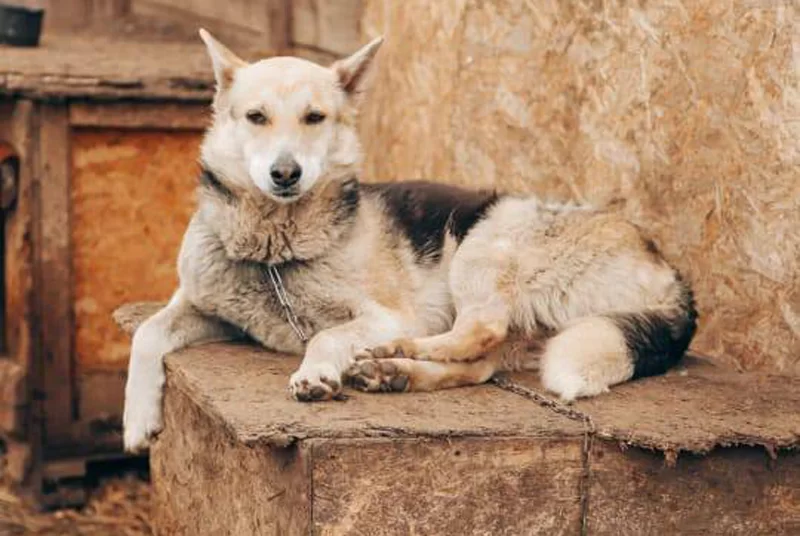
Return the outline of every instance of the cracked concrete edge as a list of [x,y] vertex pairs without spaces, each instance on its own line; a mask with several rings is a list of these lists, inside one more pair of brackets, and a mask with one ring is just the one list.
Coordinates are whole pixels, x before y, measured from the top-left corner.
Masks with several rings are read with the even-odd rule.
[[530,400],[551,411],[585,424],[588,435],[605,441],[617,443],[623,450],[632,447],[663,453],[667,465],[674,465],[680,452],[698,455],[706,455],[717,448],[758,447],[764,448],[770,458],[775,459],[781,450],[793,450],[800,449],[800,439],[781,441],[748,434],[720,434],[711,440],[703,441],[666,441],[649,438],[645,436],[636,436],[634,431],[596,423],[590,415],[532,388],[522,385],[502,375],[497,375],[490,380],[495,386]]

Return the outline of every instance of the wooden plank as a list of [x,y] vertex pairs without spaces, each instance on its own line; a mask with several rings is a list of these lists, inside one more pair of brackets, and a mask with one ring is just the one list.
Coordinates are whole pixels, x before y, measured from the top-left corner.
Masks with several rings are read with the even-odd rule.
[[210,119],[210,109],[208,105],[197,103],[169,102],[139,103],[121,102],[75,102],[70,104],[69,122],[74,127],[101,127],[143,129],[198,130],[202,130],[206,128]]
[[[18,158],[15,151],[8,141],[4,141],[2,132],[8,132],[0,126],[0,356],[5,355],[6,339],[6,325],[5,316],[6,312],[5,241],[5,225],[6,213],[10,213],[16,200]],[[12,108],[0,106],[0,115],[11,114]]]
[[156,39],[149,42],[116,41],[106,36],[95,37],[90,35],[52,35],[43,40],[40,46],[35,48],[5,48],[2,52],[3,60],[0,66],[0,93],[15,95],[126,98],[140,98],[170,100],[210,101],[213,91],[213,76],[205,48],[198,37],[190,42],[160,42]]
[[[91,11],[90,15],[93,22],[112,20],[116,18],[123,17],[131,12],[131,0],[91,0],[90,7]],[[57,1],[63,2],[63,0]]]
[[[0,65],[0,95],[18,96],[23,95],[34,98],[68,97],[72,98],[113,100],[126,99],[138,101],[177,101],[203,103],[209,103],[213,95],[214,83],[212,70],[206,50],[196,33],[192,32],[191,40],[166,41],[161,37],[137,41],[90,35],[50,35],[36,48],[3,47]],[[294,55],[314,61],[328,61],[331,55],[303,47],[287,48],[284,42],[287,36],[277,39],[274,48],[264,35],[254,34],[243,40],[236,29],[223,25],[222,29],[230,32],[216,32],[216,26],[208,25],[209,29],[245,59],[253,61],[280,53]],[[274,4],[262,6],[265,10]]]
[[22,437],[25,431],[26,405],[27,399],[25,370],[17,363],[8,358],[0,359],[0,429],[4,434]]
[[291,34],[292,30],[291,15],[291,5],[293,0],[268,0],[266,3],[266,15],[268,26],[268,41],[270,48],[284,54],[288,54],[291,46]]
[[185,25],[196,27],[204,27],[229,46],[235,49],[242,47],[268,47],[276,51],[286,51],[290,42],[290,0],[232,0],[224,3],[213,0],[133,0],[132,11],[137,15],[172,20],[179,20]]
[[265,35],[262,31],[242,26],[228,21],[206,16],[200,13],[190,11],[184,6],[170,2],[164,2],[157,0],[134,0],[132,7],[134,15],[142,18],[181,21],[184,25],[196,28],[205,28],[228,46],[237,51],[240,47],[266,43]]
[[78,413],[72,424],[70,442],[48,447],[45,460],[59,460],[71,457],[95,458],[99,456],[122,452],[122,418],[124,403],[124,390],[127,373],[123,370],[90,370],[77,372],[76,393]]
[[126,15],[130,10],[130,0],[16,0],[12,3],[32,8],[45,8],[44,28],[46,32],[80,28],[85,26],[92,22],[99,22]]
[[12,3],[31,8],[42,8],[46,11],[43,20],[43,28],[44,32],[48,32],[80,27],[85,25],[89,21],[90,9],[90,0],[16,0]]
[[138,10],[142,6],[148,5],[152,8],[156,6],[182,12],[191,15],[217,21],[226,25],[235,25],[264,35],[271,31],[270,22],[264,9],[264,5],[273,2],[261,0],[229,0],[222,2],[215,0],[134,0],[134,10]]
[[12,104],[7,102],[0,111],[0,139],[7,141],[14,149],[20,159],[15,200],[9,212],[4,214],[3,237],[4,249],[3,253],[5,284],[4,354],[26,370],[31,369],[33,358],[33,293],[34,289],[33,268],[33,215],[34,207],[32,158],[36,141],[33,137],[34,108],[32,102],[23,100]]
[[6,410],[2,428],[5,434],[17,439],[6,441],[8,452],[4,457],[10,477],[17,482],[24,482],[35,467],[40,453],[40,438],[39,403],[36,396],[38,385],[37,335],[34,258],[35,198],[34,186],[36,149],[39,141],[35,134],[38,121],[38,110],[29,100],[2,101],[0,105],[0,139],[10,144],[19,158],[16,198],[9,212],[4,214],[4,235],[5,331],[4,357],[1,361],[4,372],[0,381],[3,387]]
[[[30,230],[32,225],[30,192],[28,170],[18,168],[14,200],[0,216],[0,240],[1,286],[0,295],[2,312],[0,319],[0,353],[4,359],[0,359],[0,431],[19,437],[25,434],[27,416],[25,412],[28,399],[26,372],[32,362],[31,295],[33,289],[31,256]],[[5,143],[4,155],[14,154],[18,159],[21,153],[15,148],[19,145],[24,154],[28,154],[30,106],[7,101],[0,104],[0,142]],[[26,179],[20,185],[20,177],[24,173]]]
[[4,480],[16,484],[24,484],[34,467],[34,452],[29,442],[21,441],[11,438],[6,438],[4,442],[5,444],[5,451],[2,457],[4,466],[3,471]]
[[111,443],[121,445],[122,433],[122,418],[124,403],[124,389],[127,376],[126,370],[117,370],[113,371],[88,371],[80,374],[78,383],[79,395],[79,425],[81,436],[86,438],[89,445],[94,446],[102,443],[106,444]]
[[363,0],[296,0],[291,3],[291,40],[294,45],[305,46],[337,55],[346,55],[355,52],[361,43],[361,18],[363,10]]
[[42,104],[40,111],[40,140],[38,188],[39,192],[38,270],[39,310],[41,321],[41,343],[45,401],[45,445],[68,441],[74,414],[73,384],[74,380],[72,355],[74,326],[73,317],[70,236],[70,169],[68,108],[65,104]]

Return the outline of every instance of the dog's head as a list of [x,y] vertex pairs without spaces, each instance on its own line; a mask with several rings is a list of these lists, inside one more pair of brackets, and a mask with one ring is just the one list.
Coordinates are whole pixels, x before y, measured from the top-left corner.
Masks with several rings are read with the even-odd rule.
[[214,119],[201,149],[202,161],[210,168],[238,188],[262,193],[277,202],[287,204],[299,199],[319,183],[355,175],[361,159],[361,150],[356,129],[356,115],[371,63],[382,42],[382,38],[376,39],[351,56],[326,67],[294,57],[276,57],[252,63],[243,61],[204,30],[199,33],[207,47],[212,61],[217,86],[214,101]]

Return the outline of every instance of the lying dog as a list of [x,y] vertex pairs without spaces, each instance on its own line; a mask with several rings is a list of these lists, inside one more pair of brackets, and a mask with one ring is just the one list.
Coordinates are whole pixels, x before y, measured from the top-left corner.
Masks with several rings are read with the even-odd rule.
[[[328,68],[296,58],[280,57],[247,64],[201,29],[212,61],[217,84],[213,122],[202,145],[199,205],[185,235],[178,262],[180,285],[167,306],[140,326],[133,339],[124,416],[124,439],[127,450],[141,450],[162,425],[163,356],[190,344],[248,336],[271,349],[305,355],[301,365],[288,382],[291,395],[299,401],[330,400],[340,395],[344,378],[364,391],[409,391],[430,390],[483,383],[499,370],[540,367],[544,387],[566,400],[595,395],[632,378],[661,373],[681,359],[695,332],[696,314],[690,288],[635,226],[612,214],[583,207],[545,204],[535,198],[466,191],[433,183],[359,184],[361,151],[355,120],[380,38]],[[540,340],[540,352],[523,351]]]

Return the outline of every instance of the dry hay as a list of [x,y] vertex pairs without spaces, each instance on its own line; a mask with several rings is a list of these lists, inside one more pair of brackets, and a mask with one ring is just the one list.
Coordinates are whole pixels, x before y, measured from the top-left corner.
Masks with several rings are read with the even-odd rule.
[[149,523],[150,501],[150,485],[134,476],[127,476],[123,478],[114,478],[106,480],[95,490],[86,506],[80,510],[62,510],[46,513],[38,513],[27,506],[15,495],[0,487],[0,533],[4,536],[26,535],[71,536],[143,536],[152,534]]
[[739,368],[800,372],[800,125],[800,5],[787,0],[603,1],[458,0],[389,2],[368,0],[364,22],[365,40],[383,32],[387,37],[371,98],[363,119],[367,177],[386,179],[432,177],[469,186],[495,186],[514,191],[531,191],[552,199],[574,199],[604,206],[621,199],[620,210],[653,234],[664,251],[694,282],[702,315],[701,329],[693,347]]

